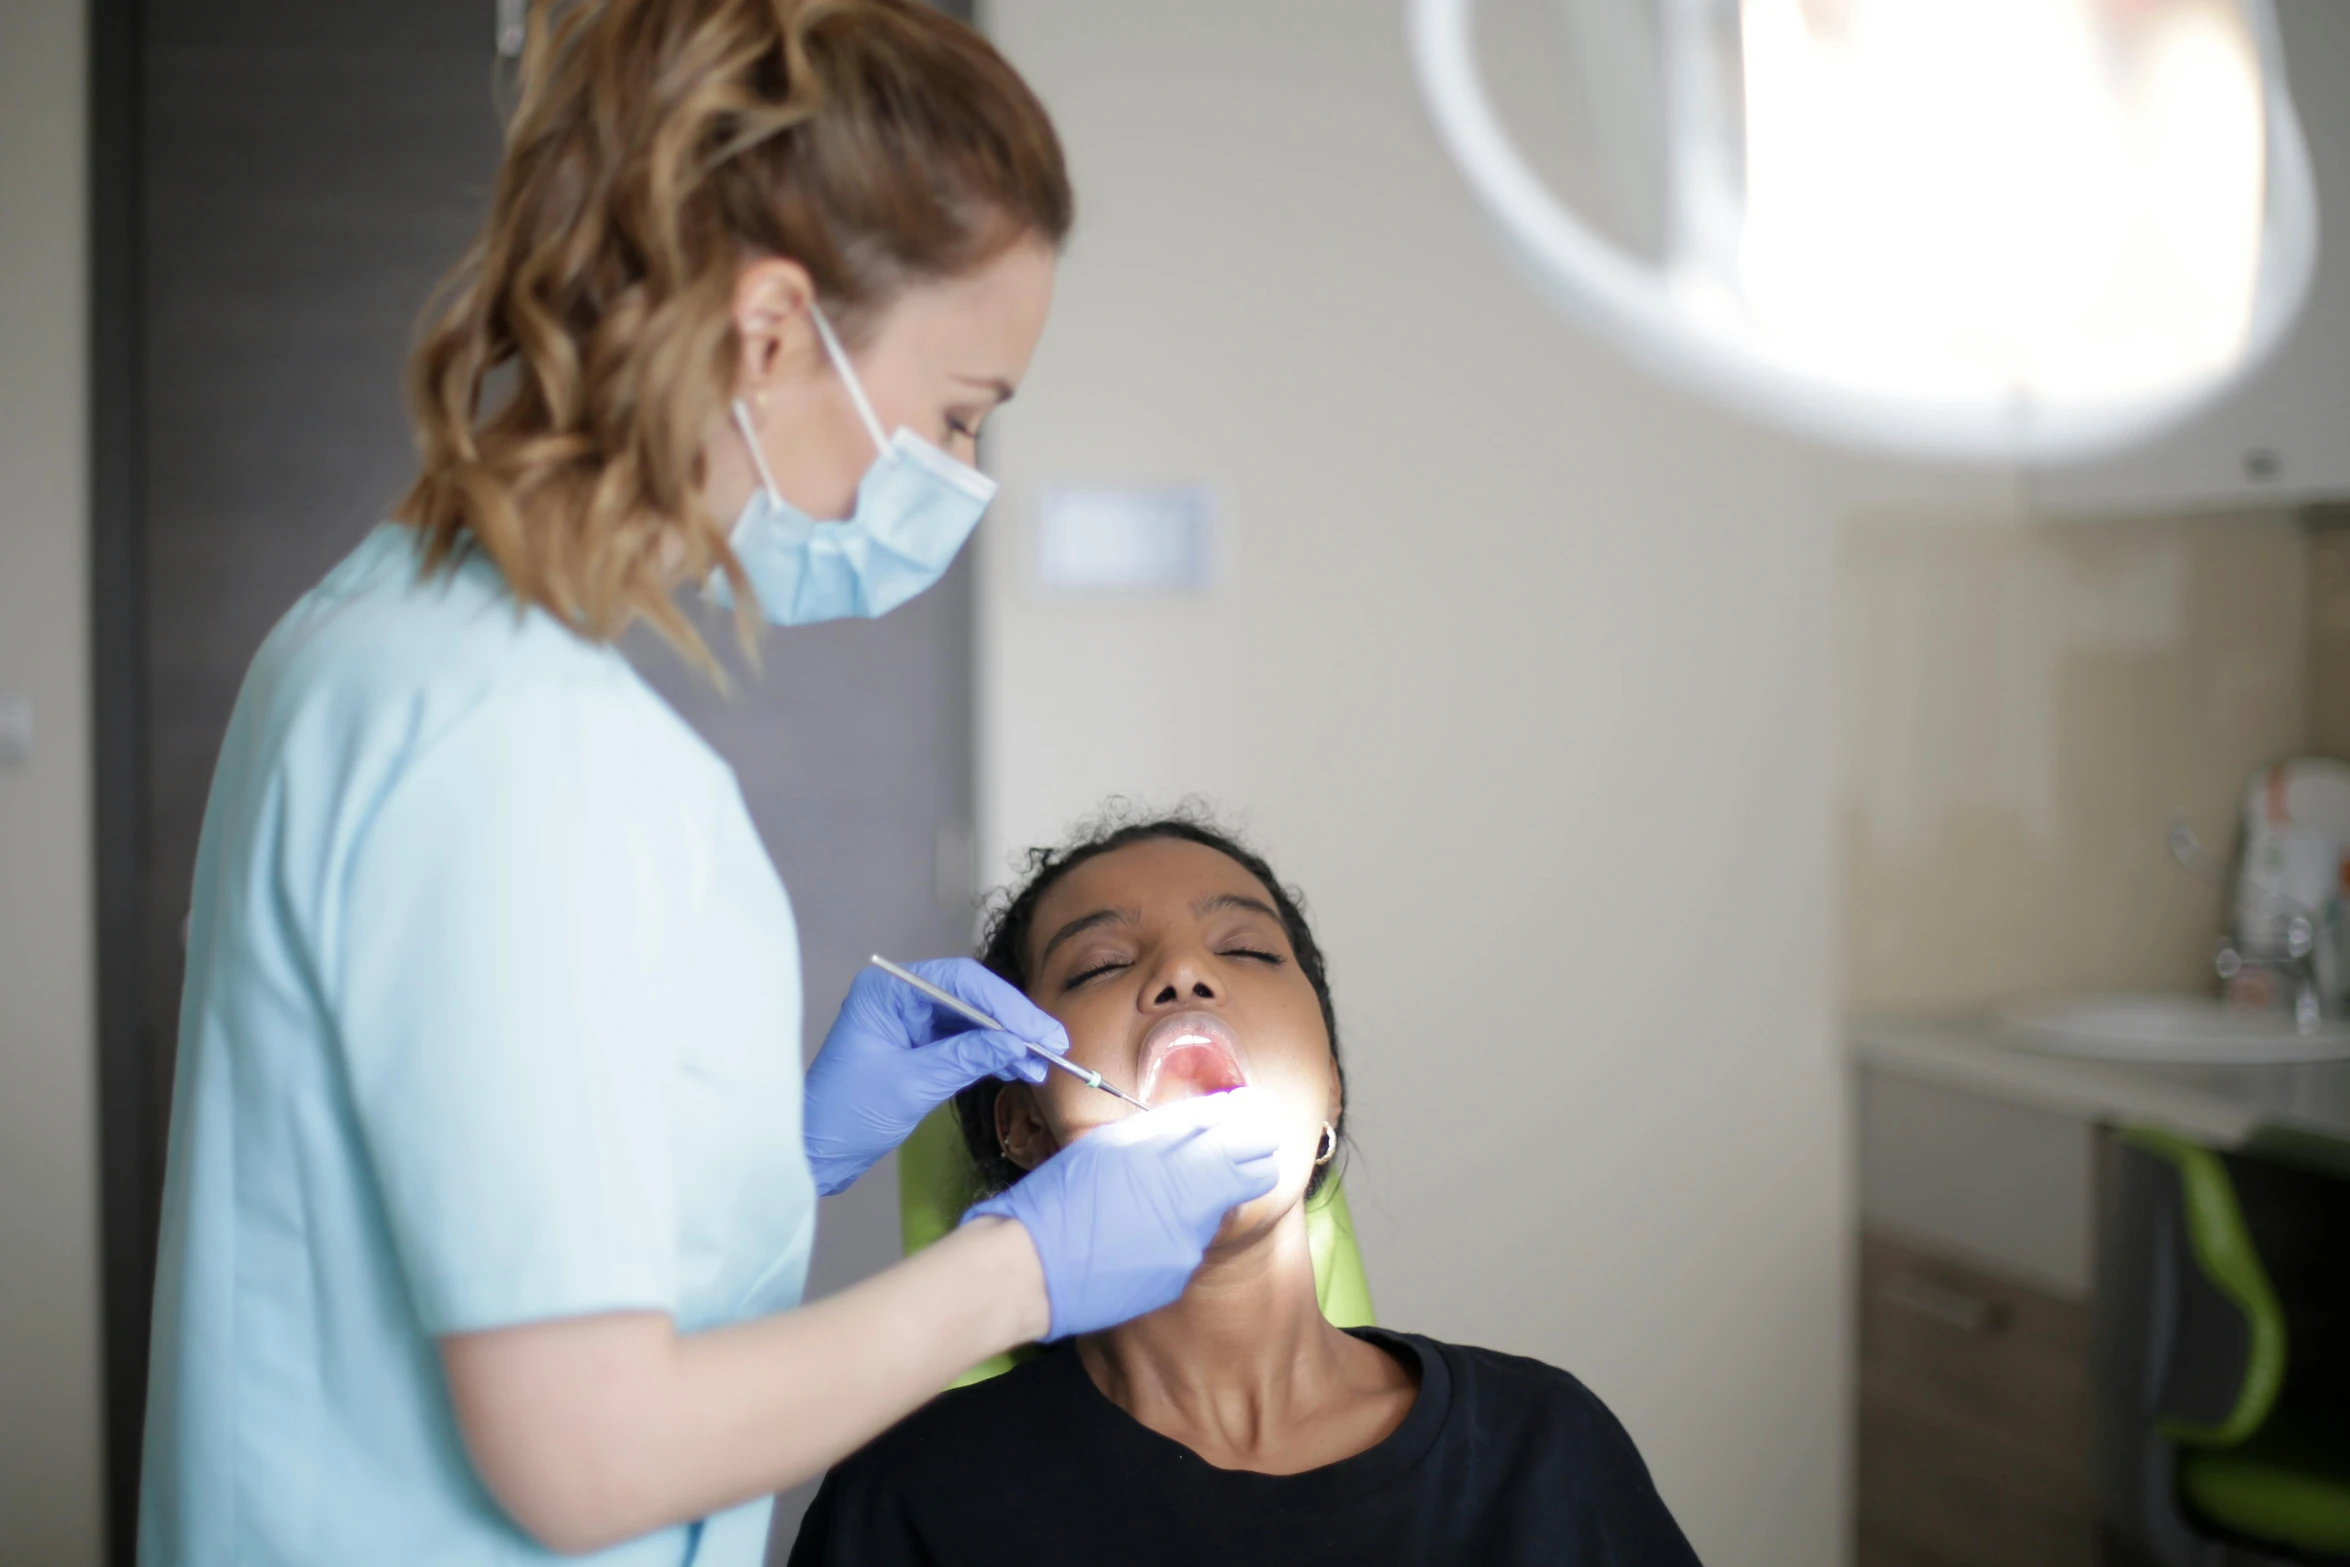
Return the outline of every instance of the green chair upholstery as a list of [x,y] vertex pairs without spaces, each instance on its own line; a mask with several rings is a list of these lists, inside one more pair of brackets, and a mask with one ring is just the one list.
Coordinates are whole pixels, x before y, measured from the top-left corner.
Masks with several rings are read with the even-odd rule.
[[[2200,1449],[2231,1448],[2257,1432],[2272,1410],[2284,1380],[2287,1334],[2281,1309],[2251,1237],[2225,1165],[2214,1151],[2157,1128],[2126,1128],[2120,1140],[2170,1166],[2179,1188],[2179,1221],[2194,1270],[2184,1278],[2181,1330],[2174,1335],[2156,1426],[2176,1443]],[[2210,1339],[2224,1336],[2230,1341],[2218,1388],[2219,1402],[2191,1397],[2189,1383],[2214,1380],[2189,1363],[2191,1352]]]
[[2293,1378],[2288,1315],[2225,1160],[2212,1150],[2166,1131],[2131,1126],[2113,1137],[2100,1239],[2099,1332],[2102,1469],[2126,1468],[2123,1486],[2106,1486],[2110,1527],[2117,1497],[2126,1513],[2116,1532],[2155,1561],[2267,1562],[2270,1550],[2350,1558],[2350,1417],[2331,1386],[2313,1386],[2315,1373]]
[[[908,1256],[953,1230],[972,1199],[972,1169],[951,1104],[929,1115],[899,1149],[898,1172],[902,1246]],[[1342,1184],[1333,1178],[1307,1204],[1307,1225],[1318,1299],[1326,1318],[1342,1328],[1374,1325],[1373,1306]],[[1008,1371],[1023,1356],[1019,1351],[991,1358],[956,1379],[957,1387]]]
[[2196,1512],[2236,1534],[2289,1546],[2298,1550],[2350,1558],[2350,1454],[2290,1430],[2264,1431],[2235,1448],[2200,1451],[2183,1456],[2179,1471],[2180,1494]]

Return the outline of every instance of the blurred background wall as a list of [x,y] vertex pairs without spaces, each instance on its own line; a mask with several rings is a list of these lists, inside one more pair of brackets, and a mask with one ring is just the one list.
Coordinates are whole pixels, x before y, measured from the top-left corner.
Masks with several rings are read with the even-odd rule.
[[88,708],[85,302],[84,15],[75,0],[0,5],[0,691],[31,698],[35,728],[29,761],[0,765],[0,1435],[0,1563],[70,1564],[98,1561],[101,1500],[97,1193]]
[[[994,0],[982,14],[1061,122],[1082,212],[1044,348],[991,453],[1006,490],[982,536],[980,786],[984,876],[1116,791],[1163,803],[1194,790],[1227,807],[1312,900],[1332,963],[1359,1145],[1348,1175],[1382,1321],[1562,1363],[1611,1402],[1706,1560],[1808,1567],[1840,1559],[1847,1498],[1848,1111],[1837,1029],[1833,637],[1838,519],[1898,497],[1978,515],[2006,506],[2005,478],[1954,479],[1827,456],[1660,391],[1551,315],[1513,274],[1424,128],[1396,8],[1333,0],[1105,7],[1096,0]],[[1038,582],[1036,509],[1049,486],[1204,482],[1219,501],[1217,580],[1199,595],[1144,599],[1061,597]],[[1495,39],[1485,59],[1555,81],[1557,55],[1541,37]],[[1548,19],[1500,5],[1499,28]]]
[[2309,633],[2311,638],[2309,740],[2313,749],[2325,754],[2350,757],[2350,509],[2329,509],[2311,516]]
[[2170,821],[2186,821],[2221,866],[2235,839],[2244,783],[2257,766],[2312,748],[2324,680],[2315,665],[2313,569],[2322,548],[2294,509],[2024,527],[1911,520],[1854,522],[1842,538],[1843,844],[1848,896],[1844,968],[1847,1005],[1862,1013],[1964,1013],[2029,995],[2120,990],[2209,991],[2224,898],[2218,886],[2180,868],[2165,847]]

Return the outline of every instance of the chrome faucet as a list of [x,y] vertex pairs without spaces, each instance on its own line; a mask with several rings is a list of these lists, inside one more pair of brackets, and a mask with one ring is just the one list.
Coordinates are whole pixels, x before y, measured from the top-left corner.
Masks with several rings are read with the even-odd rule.
[[2316,959],[2316,923],[2307,912],[2292,912],[2286,923],[2283,953],[2253,951],[2233,938],[2222,938],[2215,951],[2214,968],[2222,982],[2233,980],[2248,969],[2268,969],[2290,988],[2292,1014],[2298,1031],[2313,1034],[2329,1014]]
[[[2324,921],[2317,911],[2274,892],[2271,899],[2287,914],[2281,950],[2273,947],[2256,948],[2242,940],[2240,933],[2221,938],[2214,952],[2214,970],[2224,984],[2251,969],[2273,972],[2291,997],[2290,1010],[2298,1031],[2311,1034],[2338,1009],[2328,1000],[2319,966],[2318,937]],[[2226,876],[2214,871],[2197,835],[2183,819],[2173,819],[2166,835],[2170,855],[2183,868],[2230,891]]]

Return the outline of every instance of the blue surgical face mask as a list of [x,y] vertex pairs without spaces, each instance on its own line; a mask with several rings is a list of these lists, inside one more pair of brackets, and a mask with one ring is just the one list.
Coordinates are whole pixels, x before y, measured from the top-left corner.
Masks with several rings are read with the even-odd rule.
[[[730,540],[766,620],[790,627],[843,618],[878,617],[923,592],[944,574],[996,492],[996,482],[905,428],[886,438],[848,357],[823,312],[811,305],[811,319],[879,454],[860,481],[852,516],[841,522],[817,522],[786,503],[777,489],[743,401],[735,400],[732,412],[761,481],[739,518]],[[729,597],[723,572],[713,579],[712,592],[723,601]]]

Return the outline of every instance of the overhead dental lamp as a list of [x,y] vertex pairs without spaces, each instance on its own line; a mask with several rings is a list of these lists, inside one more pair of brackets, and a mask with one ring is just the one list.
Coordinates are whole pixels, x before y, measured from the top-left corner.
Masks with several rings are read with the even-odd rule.
[[1479,72],[1474,0],[1410,0],[1416,75],[1439,136],[1509,248],[1557,307],[1647,367],[1768,420],[1837,442],[1932,458],[2039,463],[2104,454],[2145,439],[2214,398],[2273,351],[2303,305],[2315,267],[2318,219],[2309,155],[2288,91],[2270,0],[1559,0],[1583,35],[1639,36],[1662,110],[1665,235],[1654,267],[1609,241],[1544,185],[1505,129]]

